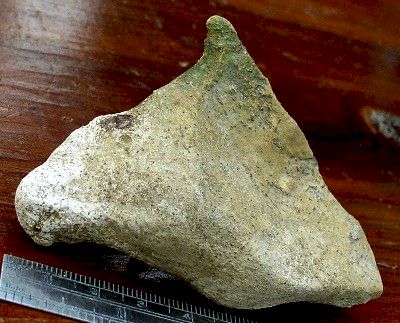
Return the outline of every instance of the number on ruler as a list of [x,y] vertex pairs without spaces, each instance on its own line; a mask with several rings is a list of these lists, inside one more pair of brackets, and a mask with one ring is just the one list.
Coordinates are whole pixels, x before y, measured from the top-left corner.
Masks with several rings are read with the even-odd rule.
[[89,293],[94,296],[98,296],[98,289],[94,287],[92,287],[89,289]]
[[191,319],[191,315],[188,313],[187,313],[183,315],[183,318],[189,320]]
[[44,283],[51,283],[52,281],[52,276],[48,274],[43,274],[42,279]]
[[117,310],[117,314],[118,318],[120,318],[126,320],[126,309],[124,308],[119,307]]

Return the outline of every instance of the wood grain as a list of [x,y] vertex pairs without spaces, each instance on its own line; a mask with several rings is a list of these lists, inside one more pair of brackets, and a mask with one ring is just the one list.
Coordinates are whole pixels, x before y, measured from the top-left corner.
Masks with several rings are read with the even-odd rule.
[[[397,0],[339,1],[324,0],[268,1],[251,0],[169,1],[2,0],[0,7],[0,254],[9,253],[106,280],[208,304],[206,300],[181,282],[166,279],[157,281],[147,278],[148,267],[113,250],[89,244],[69,245],[59,244],[46,248],[35,245],[25,234],[17,222],[13,203],[15,190],[22,177],[45,160],[52,151],[75,129],[85,124],[97,115],[122,111],[139,103],[156,89],[172,80],[197,61],[202,53],[206,19],[213,14],[221,14],[232,22],[244,44],[262,71],[270,80],[278,98],[304,131],[319,163],[321,172],[330,189],[347,210],[360,221],[372,246],[384,283],[384,294],[380,299],[348,309],[312,304],[290,304],[245,314],[263,321],[288,321],[393,322],[400,321],[400,145],[400,128],[395,126],[400,114],[400,4]],[[0,301],[0,321],[26,322],[31,321],[52,322],[62,318]],[[372,116],[374,112],[383,115],[385,121],[378,123]],[[389,129],[393,135],[390,139],[385,130]]]

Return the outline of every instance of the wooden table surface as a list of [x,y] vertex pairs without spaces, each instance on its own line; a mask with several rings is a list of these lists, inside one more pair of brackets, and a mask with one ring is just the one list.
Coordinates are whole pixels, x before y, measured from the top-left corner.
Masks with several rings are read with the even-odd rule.
[[[329,188],[346,209],[360,221],[372,247],[384,282],[384,292],[381,298],[349,309],[313,304],[290,304],[245,314],[263,321],[388,322],[400,321],[400,26],[400,3],[396,0],[343,1],[323,0],[251,0],[170,1],[2,0],[0,4],[0,256],[9,253],[99,278],[202,303],[208,302],[180,281],[152,279],[147,266],[113,250],[89,244],[70,245],[60,244],[49,247],[36,246],[19,226],[14,209],[14,192],[22,177],[45,160],[52,151],[75,129],[87,123],[96,116],[125,110],[136,105],[156,89],[172,80],[196,62],[202,54],[206,19],[213,14],[223,15],[232,22],[246,47],[262,71],[270,80],[279,100],[303,130],[319,163],[320,170]],[[31,321],[50,322],[60,319],[56,316],[0,301],[0,321],[25,322]]]

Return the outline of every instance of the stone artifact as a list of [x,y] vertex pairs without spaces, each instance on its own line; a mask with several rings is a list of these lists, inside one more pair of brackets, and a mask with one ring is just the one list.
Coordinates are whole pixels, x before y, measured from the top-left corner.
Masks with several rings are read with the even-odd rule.
[[382,282],[370,247],[358,221],[348,214],[329,191],[318,171],[318,165],[301,130],[276,99],[268,81],[262,74],[243,46],[231,24],[223,18],[214,15],[207,22],[208,34],[203,55],[197,64],[169,84],[156,91],[134,109],[121,113],[97,117],[87,125],[75,131],[51,155],[46,162],[26,176],[17,189],[15,202],[19,221],[28,234],[39,244],[49,245],[56,241],[68,242],[91,241],[113,247],[187,281],[196,289],[216,302],[233,308],[254,309],[268,307],[287,302],[304,301],[347,306],[366,302],[382,294]]

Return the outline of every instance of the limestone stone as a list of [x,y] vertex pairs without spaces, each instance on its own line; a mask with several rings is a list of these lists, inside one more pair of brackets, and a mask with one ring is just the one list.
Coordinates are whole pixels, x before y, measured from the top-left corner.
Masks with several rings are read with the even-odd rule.
[[56,241],[67,242],[91,241],[118,249],[155,267],[182,278],[199,291],[216,302],[230,307],[252,309],[268,307],[287,302],[304,301],[347,306],[366,302],[382,294],[382,284],[372,251],[358,221],[348,214],[329,191],[319,173],[317,162],[301,130],[279,103],[269,84],[243,46],[231,24],[223,18],[214,15],[207,22],[208,33],[203,56],[193,67],[164,87],[156,91],[136,107],[123,113],[101,116],[75,131],[53,152],[45,163],[34,170],[23,179],[16,192],[16,209],[20,223],[36,243],[49,245]]

